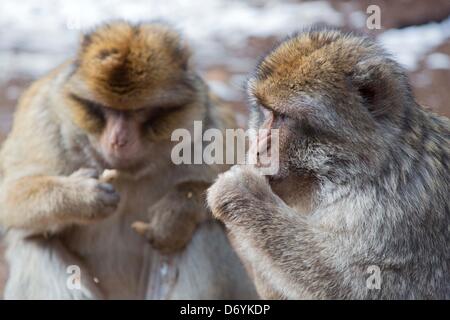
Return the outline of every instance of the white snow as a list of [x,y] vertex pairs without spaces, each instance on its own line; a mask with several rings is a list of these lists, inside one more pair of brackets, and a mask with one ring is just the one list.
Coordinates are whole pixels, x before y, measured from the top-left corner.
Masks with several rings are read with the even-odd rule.
[[363,28],[365,25],[366,27],[367,16],[364,12],[360,11],[354,11],[349,14],[349,19],[351,24],[356,28]]
[[[250,37],[271,37],[280,39],[292,32],[315,23],[324,23],[337,26],[343,25],[344,14],[334,10],[327,1],[310,1],[306,2],[266,0],[129,0],[82,0],[70,1],[48,0],[0,0],[0,82],[21,74],[34,77],[40,76],[69,57],[77,46],[80,34],[105,21],[113,19],[126,19],[133,22],[157,20],[164,20],[169,22],[184,34],[194,50],[194,60],[201,71],[212,65],[224,65],[234,78],[230,83],[211,82],[212,90],[221,97],[233,100],[242,97],[242,83],[245,75],[256,63],[254,56],[246,54]],[[434,48],[450,37],[450,18],[440,23],[434,23],[397,30],[388,30],[379,36],[380,41],[394,56],[403,65],[410,70],[415,70],[419,62]],[[365,13],[361,11],[350,12],[351,6],[347,7],[349,23],[357,28],[364,25],[366,17]],[[430,55],[426,60],[426,64],[432,68],[448,68],[448,58],[438,55]]]
[[419,61],[429,52],[450,37],[450,18],[447,19],[439,23],[430,23],[425,25],[408,27],[403,29],[392,29],[380,34],[379,39],[384,47],[405,67],[409,70],[413,71],[417,69]]
[[342,25],[341,16],[325,1],[298,3],[283,1],[191,0],[136,0],[132,1],[114,0],[86,0],[68,1],[46,0],[1,0],[0,7],[0,65],[3,77],[15,72],[28,73],[34,76],[39,75],[67,57],[77,44],[80,31],[85,31],[102,22],[112,19],[126,19],[132,22],[158,20],[165,20],[172,24],[186,36],[195,50],[196,58],[202,65],[220,62],[233,63],[233,67],[243,71],[248,69],[248,61],[243,60],[238,63],[227,60],[227,51],[243,47],[249,36],[265,37],[270,36],[281,37],[306,25],[317,23],[327,23],[333,25]]
[[437,52],[430,54],[426,59],[426,64],[428,68],[433,69],[450,69],[450,57],[446,54],[438,52]]

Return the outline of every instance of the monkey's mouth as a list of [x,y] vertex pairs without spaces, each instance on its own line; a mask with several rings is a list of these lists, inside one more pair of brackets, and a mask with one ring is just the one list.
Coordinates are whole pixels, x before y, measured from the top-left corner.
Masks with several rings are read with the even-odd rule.
[[145,166],[145,162],[143,157],[118,156],[102,150],[98,150],[98,149],[94,147],[94,156],[97,162],[105,169],[114,169],[122,171],[127,171],[132,172],[137,171],[141,169]]
[[109,170],[110,169],[116,169],[121,170],[134,171],[144,166],[144,162],[142,158],[130,157],[125,157],[127,156],[120,157],[108,155],[104,157],[104,160]]

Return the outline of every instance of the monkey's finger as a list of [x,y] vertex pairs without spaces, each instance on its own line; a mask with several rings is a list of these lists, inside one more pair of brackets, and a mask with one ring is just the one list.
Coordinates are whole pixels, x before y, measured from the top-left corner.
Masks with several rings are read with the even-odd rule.
[[93,168],[81,168],[70,175],[74,177],[92,178],[97,179],[99,176],[99,171]]
[[112,184],[101,182],[98,181],[100,180],[92,180],[93,186],[92,192],[94,192],[96,198],[103,206],[108,207],[117,207],[120,201],[120,195],[116,190]]
[[99,189],[102,191],[99,196],[104,206],[109,207],[113,207],[113,208],[117,207],[120,201],[120,195],[116,192],[115,191],[108,188],[108,190],[106,190],[101,187]]
[[98,188],[107,193],[116,193],[114,186],[108,183],[105,183],[103,182],[98,184]]
[[150,224],[142,221],[135,221],[131,226],[133,230],[134,230],[139,234],[143,236],[145,236],[150,229]]

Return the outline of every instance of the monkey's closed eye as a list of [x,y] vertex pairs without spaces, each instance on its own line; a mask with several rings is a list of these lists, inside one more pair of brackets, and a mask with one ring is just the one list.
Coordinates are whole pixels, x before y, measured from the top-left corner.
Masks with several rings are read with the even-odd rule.
[[181,105],[174,105],[176,106],[171,106],[152,108],[151,109],[145,116],[144,127],[154,126],[155,122],[155,121],[160,120],[167,116],[168,116],[173,113],[182,109],[184,107]]
[[85,99],[71,93],[70,97],[74,100],[80,105],[92,116],[98,119],[103,121],[105,120],[105,116],[103,111],[103,107],[99,104],[95,102]]
[[262,113],[264,121],[265,120],[266,120],[273,116],[273,119],[280,120],[284,120],[289,117],[288,116],[288,115],[279,111],[280,110],[275,110],[271,108],[267,107],[263,105],[260,105],[260,109]]
[[268,118],[273,110],[264,105],[260,104],[259,107],[259,108],[264,118]]

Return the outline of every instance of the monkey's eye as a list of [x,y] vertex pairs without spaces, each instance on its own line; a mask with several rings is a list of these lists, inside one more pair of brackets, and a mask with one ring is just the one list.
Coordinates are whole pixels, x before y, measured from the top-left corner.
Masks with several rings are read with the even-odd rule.
[[101,107],[98,105],[92,102],[87,102],[89,103],[84,104],[84,106],[89,113],[92,116],[102,120],[105,120],[105,116],[103,111]]
[[288,117],[286,114],[263,105],[260,105],[260,109],[263,116],[263,119],[264,121],[272,117],[275,120],[284,120],[288,118]]
[[273,114],[274,114],[274,118],[277,119],[284,120],[288,118],[288,116],[286,114],[274,111]]
[[268,119],[266,118],[270,117],[271,113],[274,113],[272,112],[274,111],[269,108],[263,105],[260,105],[260,109],[262,114],[265,119]]
[[178,105],[174,106],[171,106],[152,108],[145,114],[144,119],[144,127],[147,127],[155,125],[155,122],[161,120],[167,116],[168,116],[173,113],[180,110],[184,106]]
[[79,105],[81,105],[86,112],[91,116],[96,118],[102,121],[105,121],[105,117],[104,110],[103,112],[104,107],[97,103],[80,97],[72,94],[71,97],[73,100],[77,101]]

